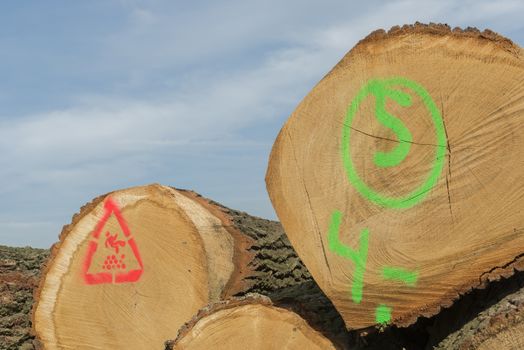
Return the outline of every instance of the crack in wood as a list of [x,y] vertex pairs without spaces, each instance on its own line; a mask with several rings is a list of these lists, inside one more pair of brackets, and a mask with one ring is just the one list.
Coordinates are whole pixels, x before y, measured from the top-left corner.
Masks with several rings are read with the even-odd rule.
[[[332,272],[328,261],[327,256],[318,222],[314,213],[309,193],[303,177],[301,176],[300,178],[307,198],[309,207],[312,215],[316,230],[318,234],[321,245],[324,260],[331,276],[332,276]],[[286,134],[288,137],[290,142],[293,155],[295,163],[298,169],[298,160],[296,156],[294,145],[290,134],[288,130],[286,130]]]
[[455,221],[454,216],[452,208],[452,204],[450,191],[451,173],[451,148],[448,135],[447,128],[445,123],[444,108],[442,100],[442,96],[441,99],[441,105],[442,121],[444,130],[446,137],[446,141],[448,153],[448,170],[446,176],[446,186],[448,198],[449,209],[451,217],[453,224]]
[[352,130],[360,133],[367,136],[378,139],[397,143],[406,143],[423,146],[442,147],[447,147],[444,145],[440,145],[428,143],[421,143],[413,141],[409,141],[401,139],[392,139],[371,134],[362,130],[353,127],[342,122],[343,125],[346,126]]

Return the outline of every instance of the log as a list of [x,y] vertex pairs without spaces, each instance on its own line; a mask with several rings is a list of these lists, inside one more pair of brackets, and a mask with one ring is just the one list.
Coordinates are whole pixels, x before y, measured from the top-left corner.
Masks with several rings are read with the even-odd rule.
[[351,330],[386,324],[404,326],[411,324],[420,316],[434,315],[468,290],[485,286],[489,281],[512,275],[515,269],[523,269],[524,245],[524,157],[520,154],[524,147],[524,51],[509,40],[489,31],[451,29],[445,25],[428,25],[416,24],[373,33],[356,45],[313,89],[296,108],[281,130],[273,147],[266,176],[267,188],[274,207],[293,246],[318,284],[334,304]]
[[197,350],[220,349],[244,349],[248,348],[253,350],[280,349],[292,350],[313,349],[321,350],[336,349],[335,345],[328,339],[308,325],[306,321],[297,314],[289,310],[273,306],[269,299],[255,296],[249,296],[245,298],[229,300],[211,305],[202,310],[189,322],[182,327],[175,341],[166,343],[166,350]]
[[303,313],[316,314],[318,329],[344,332],[343,322],[333,306],[312,280],[308,272],[291,247],[278,223],[230,210],[191,192],[158,185],[150,185],[117,191],[97,198],[82,208],[70,225],[64,227],[60,240],[51,250],[50,259],[43,270],[39,288],[35,292],[33,323],[38,340],[45,349],[75,348],[130,349],[161,348],[165,340],[173,336],[173,328],[177,329],[205,305],[227,298],[252,292],[262,293],[283,305],[291,299]]

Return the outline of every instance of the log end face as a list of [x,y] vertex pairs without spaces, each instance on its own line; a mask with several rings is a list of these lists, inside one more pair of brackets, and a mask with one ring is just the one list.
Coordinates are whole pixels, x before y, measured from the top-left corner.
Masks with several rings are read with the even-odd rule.
[[[89,344],[103,348],[143,348],[155,343],[161,344],[169,335],[168,321],[181,324],[209,301],[208,288],[210,281],[202,238],[190,217],[174,199],[173,189],[155,184],[114,192],[98,198],[82,209],[64,229],[43,272],[40,288],[36,293],[33,318],[35,331],[45,349],[75,347],[79,344]],[[124,327],[115,325],[127,325],[132,328],[148,329],[139,334],[121,331]],[[147,317],[148,322],[154,322],[156,327],[143,327],[141,317]]]
[[448,25],[414,25],[376,32],[360,42],[303,100],[285,124],[273,148],[266,177],[267,188],[274,207],[292,244],[319,285],[339,310],[349,328],[358,329],[380,324],[409,325],[419,316],[430,316],[451,304],[459,295],[482,285],[484,279],[494,279],[511,275],[524,245],[522,209],[524,164],[520,153],[524,146],[524,63],[521,49],[510,41],[491,31],[451,29]]
[[233,349],[242,348],[249,344],[250,349],[266,349],[270,348],[289,349],[335,349],[334,345],[325,337],[311,328],[307,322],[291,311],[272,306],[269,300],[258,296],[250,296],[244,298],[231,300],[210,306],[200,312],[192,321],[182,328],[176,340],[166,344],[174,350],[188,349],[207,349],[220,347]]

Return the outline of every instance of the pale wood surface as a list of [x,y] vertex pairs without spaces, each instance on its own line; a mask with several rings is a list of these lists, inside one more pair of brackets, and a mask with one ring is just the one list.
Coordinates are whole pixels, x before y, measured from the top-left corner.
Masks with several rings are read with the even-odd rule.
[[288,350],[317,349],[321,350],[335,349],[334,345],[320,333],[312,328],[298,315],[291,311],[273,306],[267,302],[257,300],[249,301],[249,299],[238,303],[234,301],[224,305],[213,305],[191,322],[172,345],[172,350],[206,350],[210,349],[225,350],[251,349],[260,350],[284,349]]
[[[372,34],[358,44],[319,82],[294,111],[279,134],[272,151],[266,181],[271,200],[291,242],[316,281],[340,312],[348,328],[359,329],[377,324],[376,310],[381,304],[391,309],[390,323],[405,325],[412,323],[419,315],[429,316],[438,312],[442,306],[449,306],[461,293],[483,285],[486,280],[511,275],[514,268],[522,268],[524,241],[524,64],[522,50],[508,40],[489,32],[451,30],[443,26],[415,26]],[[401,121],[412,134],[409,153],[398,166],[380,167],[373,163],[376,152],[388,152],[400,143],[396,134],[379,122],[375,115],[373,97],[363,100],[350,126],[346,125],[346,113],[361,88],[372,79],[384,79],[402,76],[422,86],[434,102],[443,120],[447,141],[442,144],[436,136],[436,128],[421,97],[406,87],[396,88],[411,95],[412,106],[404,107],[389,99],[385,110]],[[344,166],[342,137],[344,128],[350,133],[348,150],[358,176],[371,188],[390,197],[404,197],[425,181],[439,151],[443,150],[444,161],[435,185],[422,194],[422,201],[409,208],[393,208],[369,200],[350,182]],[[355,302],[352,292],[356,263],[330,248],[328,231],[335,210],[341,214],[339,237],[342,245],[358,251],[361,230],[369,229],[368,255],[363,275],[362,300]],[[413,273],[410,283],[384,278],[383,267],[394,267]]]
[[[181,325],[209,300],[208,286],[215,281],[210,278],[201,236],[183,208],[177,203],[175,190],[157,185],[153,185],[110,193],[111,200],[118,205],[138,248],[143,264],[143,273],[137,282],[117,283],[87,284],[82,273],[84,260],[96,226],[105,213],[104,206],[108,197],[99,198],[83,209],[70,226],[65,228],[60,244],[52,252],[53,258],[45,270],[41,286],[36,295],[36,304],[34,312],[34,325],[37,335],[45,349],[134,349],[159,348],[171,333],[173,324]],[[104,232],[119,233],[118,239],[123,239],[122,229],[113,214],[108,220],[100,239],[99,247],[90,270],[99,271],[105,255],[112,253],[104,245]],[[137,262],[130,258],[133,254],[127,245],[119,252],[127,257],[128,266],[137,267]]]

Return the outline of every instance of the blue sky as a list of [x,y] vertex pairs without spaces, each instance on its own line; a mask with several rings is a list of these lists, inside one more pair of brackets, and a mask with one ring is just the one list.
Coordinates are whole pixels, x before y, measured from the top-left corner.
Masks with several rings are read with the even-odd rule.
[[23,246],[47,247],[55,241],[62,227],[82,205],[96,196],[116,189],[155,182],[194,190],[228,206],[267,218],[276,218],[265,190],[264,178],[268,155],[275,137],[288,116],[303,97],[356,42],[374,30],[418,21],[447,23],[452,26],[489,28],[510,38],[520,45],[524,46],[524,0],[482,1],[414,1],[250,1],[105,1],[24,1],[2,2],[0,14],[0,180],[0,244]]

